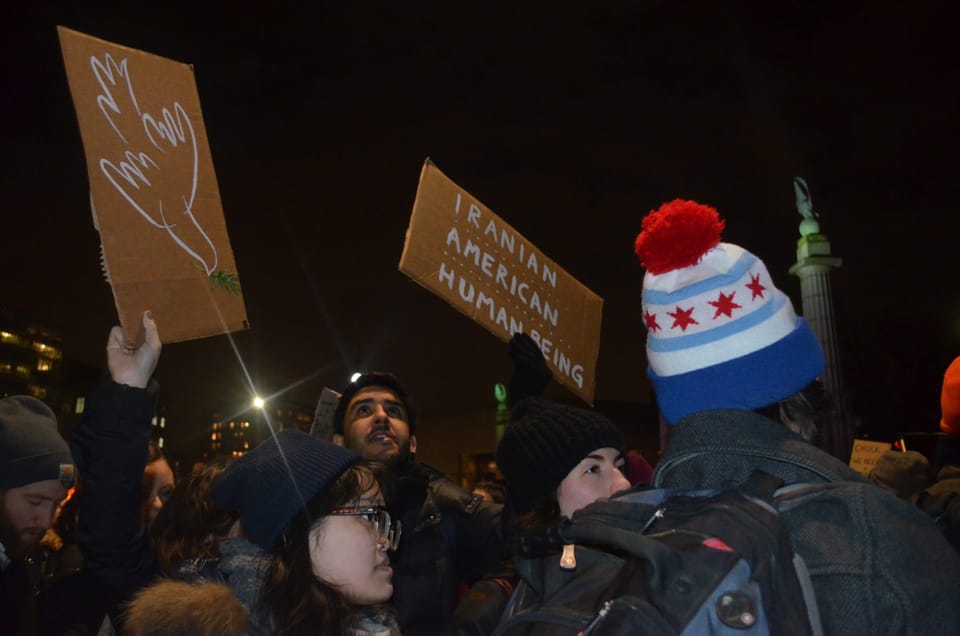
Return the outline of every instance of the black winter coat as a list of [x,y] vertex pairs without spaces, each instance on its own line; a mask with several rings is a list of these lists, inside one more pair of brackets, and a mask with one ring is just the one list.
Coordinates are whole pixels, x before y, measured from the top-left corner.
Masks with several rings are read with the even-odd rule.
[[[493,628],[507,599],[509,587],[500,584],[510,576],[503,571],[500,517],[502,506],[484,503],[482,498],[463,490],[437,470],[425,464],[413,462],[407,472],[392,482],[389,508],[392,516],[403,524],[400,546],[392,557],[394,594],[392,601],[404,636],[438,636],[461,631],[476,632],[478,622]],[[485,591],[468,595],[469,607],[457,608],[463,584],[478,586]],[[460,624],[465,621],[471,624],[465,627]]]

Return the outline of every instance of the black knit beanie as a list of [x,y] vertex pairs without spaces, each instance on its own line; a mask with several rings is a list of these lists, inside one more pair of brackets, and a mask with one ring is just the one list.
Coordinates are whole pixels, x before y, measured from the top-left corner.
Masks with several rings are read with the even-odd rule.
[[334,433],[344,435],[344,421],[346,410],[354,396],[362,389],[373,386],[383,387],[393,392],[403,405],[407,415],[407,423],[411,435],[415,434],[416,420],[416,405],[396,376],[387,372],[369,372],[361,375],[345,387],[334,413]]
[[623,434],[609,419],[597,412],[559,403],[546,398],[532,398],[519,402],[513,409],[510,422],[497,449],[497,464],[506,478],[509,495],[518,514],[524,514],[532,510],[556,490],[570,471],[592,451],[608,447],[624,452]]
[[42,481],[59,480],[67,489],[74,484],[75,466],[68,444],[58,434],[56,417],[51,409],[44,403],[32,397],[20,395],[0,399],[0,492]]
[[272,551],[283,530],[310,501],[330,487],[350,466],[361,459],[358,455],[346,449],[297,430],[282,430],[250,452],[232,462],[216,481],[211,491],[210,500],[217,508],[239,511],[243,527],[249,540],[268,552]]

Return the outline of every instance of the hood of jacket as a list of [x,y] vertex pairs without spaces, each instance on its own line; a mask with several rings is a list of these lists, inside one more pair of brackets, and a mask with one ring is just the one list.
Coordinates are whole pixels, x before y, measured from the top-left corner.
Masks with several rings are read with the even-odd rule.
[[228,635],[246,634],[249,629],[248,612],[225,584],[208,582],[198,585],[167,579],[158,582],[141,590],[131,601],[125,613],[124,633],[134,636],[141,636],[165,634]]

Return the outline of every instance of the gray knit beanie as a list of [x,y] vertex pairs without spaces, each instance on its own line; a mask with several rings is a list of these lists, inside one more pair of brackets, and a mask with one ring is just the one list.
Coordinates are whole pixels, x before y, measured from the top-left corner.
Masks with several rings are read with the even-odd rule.
[[622,433],[613,422],[598,412],[568,405],[540,397],[522,400],[513,409],[510,421],[497,448],[497,464],[507,481],[508,492],[517,513],[523,514],[532,510],[554,492],[571,470],[591,452],[600,448],[612,448],[625,452]]
[[59,480],[68,488],[73,485],[76,471],[69,447],[58,432],[55,414],[46,404],[30,396],[19,395],[0,399],[0,492],[42,481]]

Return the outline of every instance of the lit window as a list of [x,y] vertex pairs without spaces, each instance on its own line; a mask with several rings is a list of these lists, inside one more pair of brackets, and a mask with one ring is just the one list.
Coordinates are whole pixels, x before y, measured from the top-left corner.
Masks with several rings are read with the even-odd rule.
[[233,429],[235,424],[234,423],[232,420],[229,424],[229,428],[232,429]]
[[16,375],[23,377],[30,377],[30,368],[26,366],[22,365],[18,365],[16,368]]
[[85,397],[81,397],[76,398],[75,411],[76,414],[81,414],[84,412],[85,404]]
[[59,349],[41,342],[35,342],[31,345],[33,349],[46,356],[53,359],[61,359],[61,353]]
[[164,446],[164,439],[163,437],[159,437],[158,440],[158,447],[162,449]]
[[15,334],[8,332],[4,331],[0,331],[0,342],[17,344],[15,345],[27,346],[27,342],[21,337]]
[[160,420],[160,428],[165,428],[165,417],[161,417]]
[[244,444],[244,450],[249,449],[249,443],[245,441]]
[[37,366],[37,371],[48,371],[52,369],[53,365],[52,360],[45,358],[41,357],[38,361]]
[[34,385],[28,385],[27,389],[32,396],[38,399],[42,400],[46,398],[47,392],[47,388]]
[[211,440],[215,441],[217,439],[217,435],[214,431],[214,433],[211,433]]

